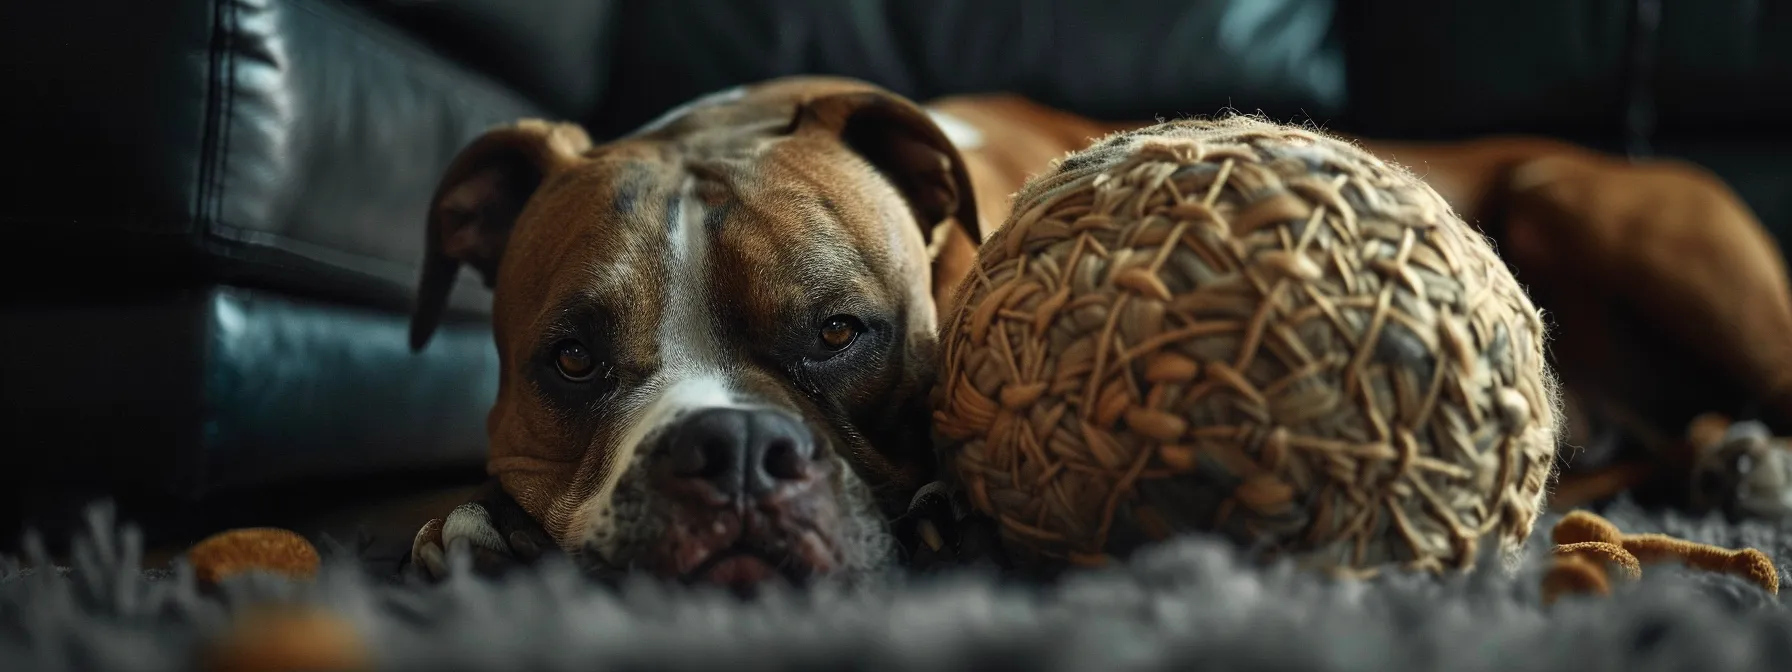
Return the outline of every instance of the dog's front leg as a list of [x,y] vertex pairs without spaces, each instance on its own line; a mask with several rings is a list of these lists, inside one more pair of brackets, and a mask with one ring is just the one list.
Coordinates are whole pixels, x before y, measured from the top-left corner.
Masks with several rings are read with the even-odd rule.
[[424,577],[434,581],[445,578],[454,570],[449,556],[466,553],[476,574],[497,575],[513,566],[530,564],[546,553],[559,550],[538,523],[494,481],[489,483],[470,501],[457,507],[443,517],[432,519],[423,525],[414,538],[409,564]]
[[1690,498],[1694,509],[1701,512],[1718,510],[1735,520],[1745,518],[1781,522],[1792,517],[1792,449],[1783,438],[1773,436],[1767,426],[1757,421],[1732,422],[1713,413],[1698,418],[1688,437],[1694,451]]

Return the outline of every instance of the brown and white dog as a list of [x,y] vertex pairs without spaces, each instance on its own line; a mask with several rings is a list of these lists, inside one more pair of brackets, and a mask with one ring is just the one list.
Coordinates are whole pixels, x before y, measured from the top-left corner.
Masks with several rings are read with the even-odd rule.
[[[494,290],[493,325],[502,368],[498,398],[489,416],[491,492],[422,527],[413,544],[413,561],[431,575],[446,573],[444,549],[465,545],[480,565],[499,566],[557,547],[595,568],[738,586],[877,570],[895,557],[888,526],[934,476],[925,399],[933,378],[935,327],[985,231],[1006,219],[1009,196],[1053,160],[1110,132],[1144,125],[1094,122],[1008,96],[964,96],[921,106],[866,83],[832,78],[788,78],[712,95],[668,113],[634,134],[595,147],[579,127],[528,120],[484,134],[462,152],[444,175],[429,214],[428,251],[413,327],[413,347],[426,343],[460,266],[472,266]],[[1606,413],[1693,413],[1712,385],[1764,399],[1770,411],[1792,411],[1792,311],[1783,264],[1757,221],[1723,183],[1691,165],[1669,162],[1634,164],[1547,139],[1506,138],[1433,145],[1362,141],[1367,150],[1414,169],[1470,220],[1485,227],[1557,324],[1554,349],[1570,392]],[[1616,330],[1632,324],[1660,336],[1638,347]]]
[[427,252],[412,329],[413,348],[426,345],[460,267],[471,266],[494,291],[492,319],[501,368],[498,396],[488,418],[492,492],[419,530],[413,545],[413,562],[430,575],[445,574],[444,549],[465,546],[479,565],[498,566],[557,546],[592,568],[735,586],[873,571],[896,557],[888,524],[933,475],[926,396],[934,374],[936,308],[971,264],[982,221],[1002,221],[1007,196],[1056,158],[1103,133],[1103,128],[1008,96],[960,98],[926,108],[864,82],[806,77],[776,80],[701,98],[614,142],[594,145],[577,126],[529,120],[489,131],[462,150],[443,176],[428,215]]

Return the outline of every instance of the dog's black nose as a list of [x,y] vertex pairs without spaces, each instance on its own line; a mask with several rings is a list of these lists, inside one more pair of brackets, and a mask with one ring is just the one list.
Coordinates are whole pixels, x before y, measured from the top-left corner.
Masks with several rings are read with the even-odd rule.
[[701,481],[713,487],[717,493],[730,499],[765,496],[784,484],[808,479],[812,470],[811,462],[815,453],[813,435],[801,421],[789,413],[768,409],[712,408],[694,412],[678,421],[668,434],[665,446],[670,475],[678,481]]

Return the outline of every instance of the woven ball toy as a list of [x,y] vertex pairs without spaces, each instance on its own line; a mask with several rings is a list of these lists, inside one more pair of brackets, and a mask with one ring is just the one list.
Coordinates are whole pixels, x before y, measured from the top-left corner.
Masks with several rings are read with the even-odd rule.
[[976,509],[995,520],[1010,558],[1027,565],[1097,564],[1181,532],[1216,532],[1264,555],[1347,573],[1369,573],[1388,566],[1433,570],[1473,568],[1490,537],[1510,563],[1531,531],[1553,463],[1559,412],[1557,389],[1544,361],[1544,328],[1538,311],[1483,237],[1420,180],[1346,142],[1304,130],[1237,115],[1219,120],[1182,120],[1115,135],[1068,157],[1017,193],[1010,219],[983,245],[942,329],[942,375],[933,403],[943,465]]

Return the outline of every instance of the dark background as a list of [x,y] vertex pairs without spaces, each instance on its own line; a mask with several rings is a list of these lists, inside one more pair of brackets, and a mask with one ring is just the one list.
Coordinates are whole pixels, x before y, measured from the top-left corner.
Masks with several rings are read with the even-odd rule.
[[1792,226],[1792,3],[1755,0],[656,0],[96,0],[89,2],[6,2],[0,9],[3,170],[0,227],[6,238],[0,313],[0,491],[7,498],[0,540],[11,541],[26,517],[59,534],[86,499],[113,496],[162,543],[181,543],[226,525],[284,524],[478,480],[484,451],[484,417],[497,377],[484,313],[490,296],[468,275],[455,293],[456,321],[421,354],[409,353],[403,332],[422,242],[424,207],[440,171],[463,144],[489,125],[529,115],[581,121],[601,140],[698,94],[784,74],[827,73],[862,77],[919,99],[960,92],[1012,91],[1088,116],[1127,120],[1215,113],[1229,107],[1371,137],[1441,139],[1512,133],[1548,134],[1618,153],[1689,158],[1720,173],[1782,241]]

